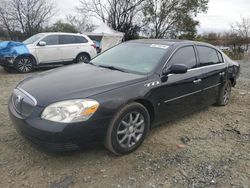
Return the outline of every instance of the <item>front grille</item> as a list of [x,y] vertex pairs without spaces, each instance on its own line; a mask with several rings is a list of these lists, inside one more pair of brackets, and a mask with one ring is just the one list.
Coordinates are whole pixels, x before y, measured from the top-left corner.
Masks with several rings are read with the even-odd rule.
[[23,117],[29,117],[33,110],[36,105],[36,100],[29,94],[25,91],[21,89],[15,89],[12,95],[12,104],[17,113],[21,115]]

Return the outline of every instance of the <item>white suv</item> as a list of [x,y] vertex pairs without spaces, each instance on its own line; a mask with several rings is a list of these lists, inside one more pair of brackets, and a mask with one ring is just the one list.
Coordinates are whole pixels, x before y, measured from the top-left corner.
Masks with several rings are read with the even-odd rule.
[[22,43],[16,42],[5,42],[1,43],[0,48],[0,63],[4,68],[6,70],[10,70],[10,68],[14,68],[20,72],[29,72],[36,66],[56,64],[62,64],[77,63],[82,62],[87,63],[93,58],[97,55],[96,47],[93,41],[85,35],[81,34],[59,33],[41,33],[33,36],[26,40]]

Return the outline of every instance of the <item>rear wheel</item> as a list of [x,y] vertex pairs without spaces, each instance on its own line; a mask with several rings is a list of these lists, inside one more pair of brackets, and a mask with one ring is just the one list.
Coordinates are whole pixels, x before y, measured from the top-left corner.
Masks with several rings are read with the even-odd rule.
[[217,98],[217,102],[216,104],[220,106],[225,106],[229,103],[231,94],[232,84],[230,80],[228,80],[220,89],[218,99]]
[[27,73],[32,71],[33,70],[34,60],[32,58],[28,57],[20,57],[16,59],[14,63],[14,66],[17,71],[21,73]]
[[89,63],[90,62],[90,58],[87,54],[83,53],[81,54],[79,54],[76,59],[76,63]]
[[113,119],[108,129],[105,142],[105,145],[107,149],[117,155],[121,155],[128,154],[134,151],[141,145],[145,138],[149,130],[150,124],[150,117],[148,112],[146,108],[142,105],[138,103],[131,103],[119,111]]

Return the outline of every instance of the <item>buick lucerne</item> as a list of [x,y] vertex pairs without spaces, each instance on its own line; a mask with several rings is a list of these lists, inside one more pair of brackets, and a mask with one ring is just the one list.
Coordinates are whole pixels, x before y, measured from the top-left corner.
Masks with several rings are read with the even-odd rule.
[[150,129],[155,126],[191,113],[210,105],[226,106],[229,102],[231,89],[236,83],[240,69],[239,64],[233,61],[217,48],[209,44],[190,41],[166,40],[152,40],[148,39],[131,41],[121,44],[101,54],[88,63],[79,64],[44,72],[21,81],[14,90],[9,101],[9,113],[19,133],[32,142],[48,150],[55,151],[75,150],[96,143],[103,143],[108,150],[118,155],[123,155],[134,151],[141,145]]

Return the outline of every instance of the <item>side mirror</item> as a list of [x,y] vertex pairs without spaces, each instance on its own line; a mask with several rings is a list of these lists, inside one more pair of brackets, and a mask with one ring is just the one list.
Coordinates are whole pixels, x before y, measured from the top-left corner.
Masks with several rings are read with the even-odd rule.
[[165,75],[172,74],[183,74],[187,72],[188,70],[188,69],[187,65],[183,64],[174,64],[176,65],[172,65],[169,69],[163,70],[163,74]]
[[46,46],[46,42],[45,41],[41,41],[37,44],[40,46]]

